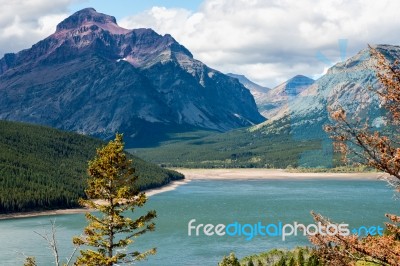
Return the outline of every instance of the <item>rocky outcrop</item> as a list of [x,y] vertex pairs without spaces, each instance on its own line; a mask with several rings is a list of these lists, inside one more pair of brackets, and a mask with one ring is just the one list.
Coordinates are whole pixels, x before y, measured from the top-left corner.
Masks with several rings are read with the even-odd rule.
[[178,132],[199,129],[223,131],[256,124],[265,120],[258,112],[254,99],[248,90],[234,78],[229,77],[193,58],[192,54],[169,34],[162,36],[150,29],[140,29],[130,30],[119,27],[114,17],[99,13],[89,7],[74,14],[60,23],[55,33],[27,49],[15,54],[6,54],[0,61],[0,119],[29,122],[41,124],[100,137],[106,139],[112,137],[117,131],[125,133],[127,141],[139,146],[144,145],[150,140],[156,141],[169,132]]

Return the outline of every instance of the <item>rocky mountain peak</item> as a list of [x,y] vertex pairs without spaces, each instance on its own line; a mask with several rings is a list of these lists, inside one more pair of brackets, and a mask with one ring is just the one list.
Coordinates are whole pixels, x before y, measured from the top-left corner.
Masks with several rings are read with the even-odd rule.
[[284,88],[284,91],[281,92],[287,95],[294,96],[295,96],[302,92],[304,90],[309,86],[314,83],[314,80],[305,76],[301,75],[297,75],[287,81]]
[[94,8],[86,8],[79,11],[78,11],[58,24],[57,27],[56,31],[58,32],[63,30],[67,30],[74,29],[89,23],[94,24],[106,25],[109,24],[117,25],[117,22],[115,17],[97,12]]
[[257,98],[263,94],[267,93],[270,89],[268,88],[255,83],[247,78],[246,76],[241,74],[227,73],[226,75],[231,77],[234,78],[238,79],[239,82],[243,84],[246,88],[250,90],[250,91],[254,96],[257,102]]
[[236,80],[228,77],[193,58],[192,54],[169,34],[161,35],[150,29],[125,29],[118,26],[114,17],[99,13],[90,7],[77,12],[60,23],[55,33],[29,48],[14,54],[9,54],[0,60],[0,119],[31,122],[108,139],[120,131],[126,133],[128,142],[133,146],[153,145],[168,137],[170,132],[184,132],[198,129],[225,131],[262,122],[264,118],[258,113],[254,99],[248,90]]
[[[387,112],[382,108],[382,103],[377,94],[372,91],[380,89],[380,84],[376,76],[376,59],[372,58],[367,47],[345,61],[336,64],[329,69],[325,75],[324,75],[291,100],[289,104],[279,109],[277,113],[266,122],[258,126],[259,129],[266,125],[265,129],[270,130],[271,126],[277,121],[290,121],[290,128],[298,138],[304,132],[308,133],[313,132],[314,136],[326,136],[322,129],[324,124],[329,123],[330,117],[328,113],[328,107],[334,109],[340,106],[346,110],[347,117],[361,119],[358,123],[361,124],[363,119],[369,119],[373,125],[380,125],[385,118]],[[392,63],[396,60],[400,58],[400,46],[390,45],[378,45],[373,46],[380,51],[388,61]]]

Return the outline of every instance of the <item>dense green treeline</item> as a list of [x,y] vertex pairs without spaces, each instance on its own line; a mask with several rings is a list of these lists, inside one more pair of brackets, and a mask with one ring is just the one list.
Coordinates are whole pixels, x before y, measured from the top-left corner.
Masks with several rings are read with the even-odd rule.
[[247,256],[239,260],[233,252],[229,256],[225,256],[222,260],[218,265],[221,266],[321,266],[325,264],[314,254],[313,255],[313,250],[307,247],[299,247],[292,250],[285,250],[275,249],[265,252],[258,254]]
[[[79,206],[77,201],[78,197],[84,197],[84,192],[87,163],[95,154],[96,149],[106,143],[96,139],[74,133],[64,132],[51,128],[14,122],[0,121],[0,213],[16,212],[43,209],[68,208]],[[183,178],[182,174],[172,171],[166,170],[132,156],[134,168],[138,169],[136,173],[139,177],[138,183],[141,189],[156,187],[166,184],[170,181]]]
[[310,167],[320,167],[331,168],[334,164],[335,159],[330,141],[326,138],[318,137],[308,139],[304,137],[299,137],[286,132],[274,133],[266,133],[260,130],[251,132],[249,129],[240,129],[224,133],[211,133],[207,136],[202,136],[196,139],[184,140],[179,142],[167,143],[155,148],[150,148],[130,149],[129,152],[140,154],[141,158],[154,163],[168,167],[211,168],[263,168]]

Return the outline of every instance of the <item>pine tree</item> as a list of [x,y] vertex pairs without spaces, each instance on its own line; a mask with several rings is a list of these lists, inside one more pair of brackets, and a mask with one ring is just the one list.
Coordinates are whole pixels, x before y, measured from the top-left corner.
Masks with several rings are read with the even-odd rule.
[[224,256],[223,260],[217,264],[219,265],[217,266],[240,266],[239,260],[237,258],[233,252],[227,257],[228,256]]
[[36,261],[37,260],[33,257],[28,257],[25,259],[24,266],[37,266]]
[[136,207],[141,207],[145,204],[147,199],[145,194],[138,191],[135,185],[137,178],[134,174],[135,170],[132,167],[132,161],[127,159],[124,149],[123,136],[117,133],[115,140],[111,141],[104,147],[97,150],[97,155],[93,160],[89,162],[88,173],[90,177],[88,180],[88,186],[86,190],[87,199],[81,199],[80,203],[84,206],[100,211],[101,217],[87,212],[86,217],[89,223],[85,229],[83,236],[75,237],[73,241],[75,245],[94,247],[94,250],[89,249],[80,251],[80,255],[76,260],[75,265],[100,266],[109,266],[120,262],[129,263],[146,258],[147,256],[156,252],[155,248],[141,253],[137,251],[125,252],[127,246],[133,242],[133,239],[147,232],[155,230],[155,225],[151,220],[156,217],[155,211],[150,211],[134,220],[124,216],[125,212],[129,210],[133,212]]
[[298,259],[297,257],[298,264],[299,266],[303,266],[305,265],[305,261],[304,257],[303,250],[300,249],[298,253]]
[[286,266],[286,260],[284,256],[282,256],[279,261],[274,265],[278,266]]
[[309,257],[307,262],[307,266],[319,266],[320,264],[318,257],[315,255],[313,255]]
[[295,261],[293,257],[291,257],[291,259],[289,261],[288,266],[295,266]]

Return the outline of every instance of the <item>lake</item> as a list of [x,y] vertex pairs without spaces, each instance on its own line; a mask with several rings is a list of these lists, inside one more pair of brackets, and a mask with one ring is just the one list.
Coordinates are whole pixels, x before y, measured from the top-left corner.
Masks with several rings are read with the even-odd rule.
[[[157,256],[150,256],[148,260],[137,264],[146,266],[161,265],[217,265],[223,256],[233,251],[240,257],[265,251],[274,248],[291,248],[301,245],[310,245],[305,236],[290,236],[284,241],[278,236],[256,236],[249,241],[243,236],[215,235],[206,237],[204,234],[188,236],[188,221],[196,219],[195,225],[202,224],[230,224],[236,222],[243,224],[270,223],[290,223],[297,222],[307,224],[313,223],[310,211],[318,212],[338,223],[344,222],[349,224],[349,229],[364,226],[382,226],[386,222],[385,213],[399,213],[399,203],[392,189],[384,181],[366,180],[347,180],[305,179],[298,180],[194,180],[173,190],[150,197],[144,209],[153,209],[157,210],[156,230],[136,239],[132,249],[142,251],[153,246],[158,248]],[[72,249],[71,238],[81,233],[86,222],[83,214],[73,214],[6,220],[0,221],[0,257],[1,265],[8,266],[22,265],[24,256],[35,256],[39,265],[50,265],[53,260],[51,252],[46,246],[46,242],[33,231],[41,233],[50,228],[49,221],[56,218],[57,230],[57,239],[62,259],[67,257]]]

